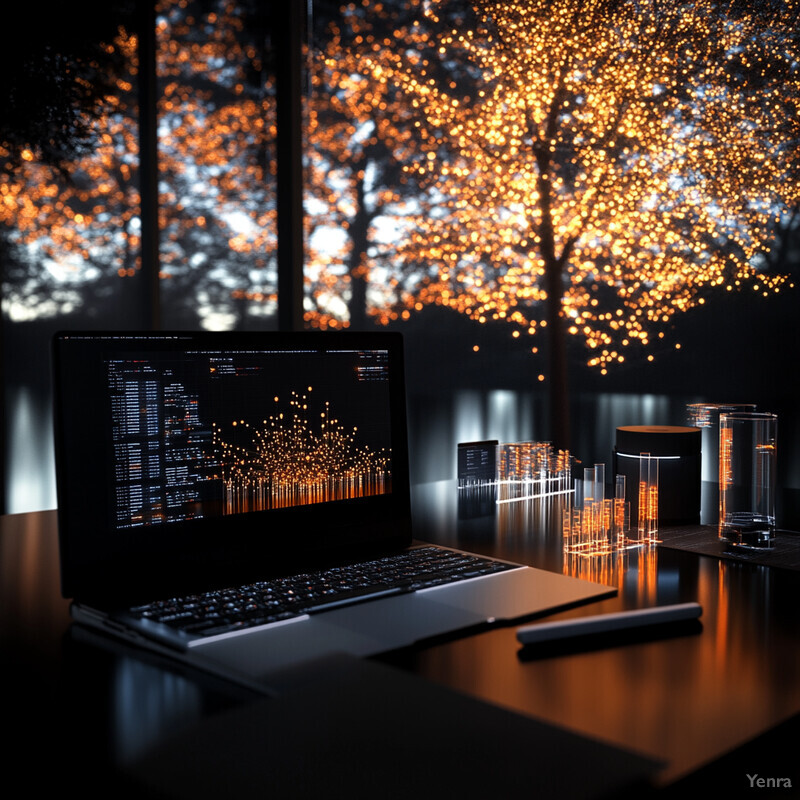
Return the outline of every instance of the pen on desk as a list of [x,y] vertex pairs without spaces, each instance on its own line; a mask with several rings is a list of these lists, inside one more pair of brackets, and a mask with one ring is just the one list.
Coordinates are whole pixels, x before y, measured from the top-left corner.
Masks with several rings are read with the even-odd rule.
[[703,609],[698,603],[690,602],[624,611],[556,621],[539,623],[517,628],[517,640],[524,645],[542,643],[602,633],[612,632],[700,618]]

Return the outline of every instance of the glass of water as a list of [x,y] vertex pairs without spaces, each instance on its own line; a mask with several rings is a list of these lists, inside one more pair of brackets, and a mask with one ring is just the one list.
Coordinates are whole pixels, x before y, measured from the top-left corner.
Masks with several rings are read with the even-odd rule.
[[719,534],[721,539],[735,546],[749,548],[771,547],[775,537],[775,520],[777,416],[772,413],[732,413],[720,415],[719,432],[719,481],[720,503]]

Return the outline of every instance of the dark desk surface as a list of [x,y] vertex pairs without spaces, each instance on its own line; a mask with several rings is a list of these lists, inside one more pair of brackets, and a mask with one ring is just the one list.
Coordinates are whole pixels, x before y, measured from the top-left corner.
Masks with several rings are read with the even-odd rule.
[[[768,767],[786,774],[765,773],[750,742],[789,720],[790,726],[800,710],[800,580],[796,571],[753,566],[657,547],[630,551],[614,558],[574,559],[564,555],[558,526],[559,500],[529,501],[496,506],[492,503],[460,503],[453,481],[417,487],[414,497],[418,537],[618,586],[618,597],[556,615],[566,617],[672,602],[699,601],[704,609],[700,634],[632,642],[590,651],[550,653],[522,658],[513,626],[384,657],[380,660],[476,698],[666,762],[656,779],[659,787],[670,786],[744,745],[730,778],[735,786],[747,788],[746,774],[791,778],[796,791],[800,784],[800,769],[794,756]],[[83,642],[69,621],[68,602],[60,597],[55,511],[0,517],[0,630],[6,694],[4,728],[15,733],[19,755],[52,751],[89,755],[107,765],[147,747],[164,729],[177,729],[249,700],[241,690],[123,653]],[[80,767],[59,762],[56,768],[80,774]]]

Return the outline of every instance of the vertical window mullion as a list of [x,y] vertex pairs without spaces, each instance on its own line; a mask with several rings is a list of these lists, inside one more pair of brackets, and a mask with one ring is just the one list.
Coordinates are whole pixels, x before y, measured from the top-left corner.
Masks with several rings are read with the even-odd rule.
[[277,174],[278,290],[278,327],[282,330],[300,330],[303,326],[303,270],[304,258],[303,235],[303,172],[302,167],[303,147],[302,124],[302,32],[304,15],[303,0],[289,0],[277,6],[275,24],[277,133],[276,140]]
[[143,328],[158,329],[161,323],[159,277],[160,273],[159,238],[159,180],[157,130],[157,111],[156,20],[155,3],[151,0],[142,0],[138,3],[139,109],[139,151],[141,236],[140,299]]

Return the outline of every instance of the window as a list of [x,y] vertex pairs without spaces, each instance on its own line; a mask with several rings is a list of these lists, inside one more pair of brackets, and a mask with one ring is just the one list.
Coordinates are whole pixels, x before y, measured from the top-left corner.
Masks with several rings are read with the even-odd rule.
[[[791,407],[779,357],[799,351],[792,272],[797,270],[800,194],[797,167],[800,76],[796,27],[797,0],[778,0],[762,14],[743,4],[655,2],[621,4],[629,13],[586,18],[575,0],[492,3],[485,0],[389,0],[262,2],[255,0],[159,0],[153,4],[89,0],[79,29],[61,3],[29,42],[12,18],[0,36],[4,106],[12,123],[0,128],[0,258],[2,262],[7,511],[54,506],[52,482],[39,480],[49,454],[47,341],[56,327],[269,328],[398,328],[407,336],[413,480],[451,477],[457,439],[565,438],[579,457],[607,461],[615,424],[685,424],[684,401],[747,401],[778,413]],[[625,415],[607,414],[606,398],[642,394],[659,401],[619,404]],[[717,355],[727,348],[742,354],[735,375]],[[735,320],[745,317],[763,332],[758,345]]]
[[[87,25],[82,34],[64,38],[58,29],[73,31],[68,14],[15,52],[20,60],[12,93],[45,98],[38,116],[45,120],[61,115],[69,135],[60,149],[48,144],[49,127],[33,114],[26,140],[15,151],[13,138],[0,152],[4,168],[0,176],[0,253],[3,263],[3,311],[6,509],[13,512],[54,506],[48,353],[50,335],[58,328],[243,328],[275,326],[277,301],[275,121],[275,80],[272,68],[270,23],[261,3],[165,0],[153,8],[131,12],[127,3],[107,4],[97,12],[103,24]],[[53,71],[25,82],[24,51],[30,47],[32,65]],[[82,96],[70,79],[93,90]]]

